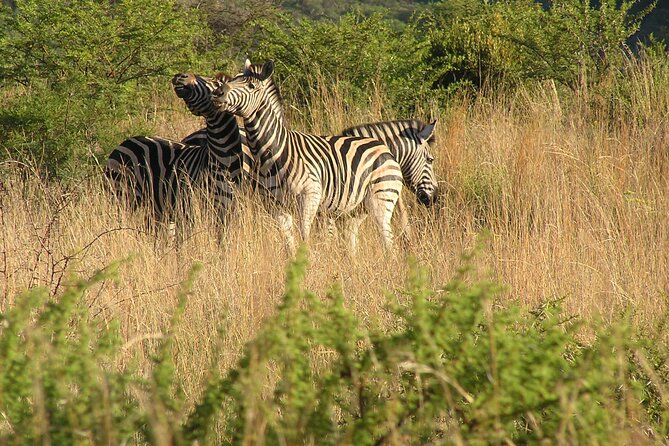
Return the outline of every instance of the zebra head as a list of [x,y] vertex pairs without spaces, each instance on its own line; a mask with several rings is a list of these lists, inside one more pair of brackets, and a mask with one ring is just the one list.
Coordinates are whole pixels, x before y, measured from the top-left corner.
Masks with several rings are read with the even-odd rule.
[[271,60],[261,64],[253,64],[247,59],[245,63],[244,72],[225,82],[213,92],[213,102],[218,106],[220,111],[230,112],[244,118],[248,118],[256,112],[262,105],[268,95],[269,90],[275,90],[273,81],[270,79],[274,69],[274,64]]
[[434,138],[433,134],[436,124],[436,120],[431,123],[426,125],[416,133],[414,139],[416,146],[414,149],[414,156],[408,157],[405,163],[401,163],[402,170],[408,187],[415,191],[417,199],[425,206],[429,206],[435,203],[437,198],[437,182],[433,166],[434,157],[430,151],[430,143]]
[[402,120],[378,122],[359,125],[345,129],[342,134],[346,136],[357,136],[377,139],[386,144],[400,165],[405,185],[416,194],[418,200],[425,206],[429,206],[435,203],[437,196],[437,182],[433,167],[434,158],[430,151],[430,144],[433,140],[436,121],[426,124],[419,120]]
[[207,118],[214,116],[218,113],[218,108],[212,103],[212,92],[221,86],[225,81],[229,79],[226,75],[220,74],[215,78],[211,78],[197,75],[190,73],[178,73],[172,79],[172,85],[177,96],[182,99],[193,114]]

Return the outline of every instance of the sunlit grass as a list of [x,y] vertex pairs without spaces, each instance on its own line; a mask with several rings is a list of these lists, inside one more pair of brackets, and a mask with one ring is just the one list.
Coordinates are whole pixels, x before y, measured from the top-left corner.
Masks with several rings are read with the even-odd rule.
[[[369,221],[362,226],[360,254],[353,257],[342,240],[328,238],[326,229],[317,227],[310,241],[310,263],[306,287],[322,293],[334,282],[342,288],[348,304],[366,324],[383,325],[387,319],[385,291],[403,287],[408,257],[427,267],[435,283],[449,279],[458,263],[458,257],[484,234],[485,247],[479,260],[496,280],[508,286],[499,306],[514,300],[527,308],[562,297],[566,311],[587,321],[629,312],[637,325],[651,324],[666,308],[669,286],[666,268],[669,263],[669,154],[669,124],[666,119],[668,89],[652,89],[657,102],[640,101],[644,120],[625,110],[560,99],[550,84],[508,95],[456,100],[445,110],[434,109],[422,119],[438,119],[435,155],[441,190],[438,204],[430,209],[422,208],[407,194],[414,236],[409,246],[391,254],[384,253],[376,230]],[[206,206],[195,207],[195,223],[179,247],[172,246],[163,230],[147,230],[143,216],[117,209],[104,192],[100,173],[66,185],[42,184],[37,175],[8,163],[2,166],[0,197],[0,311],[14,305],[20,289],[45,285],[55,293],[74,271],[85,275],[117,259],[128,258],[118,282],[106,281],[87,297],[94,318],[120,319],[129,357],[147,362],[154,340],[165,328],[176,302],[177,287],[194,261],[204,264],[175,340],[177,370],[189,398],[196,398],[209,363],[219,328],[224,330],[222,370],[231,364],[243,343],[256,334],[264,319],[273,312],[283,289],[283,272],[288,257],[273,219],[253,195],[242,195],[221,238]],[[308,112],[287,109],[293,128],[325,133],[360,122],[407,116],[389,116],[375,101],[368,111],[349,112],[335,89],[324,89],[311,100],[314,108]],[[145,118],[158,135],[179,139],[202,126],[167,90]]]

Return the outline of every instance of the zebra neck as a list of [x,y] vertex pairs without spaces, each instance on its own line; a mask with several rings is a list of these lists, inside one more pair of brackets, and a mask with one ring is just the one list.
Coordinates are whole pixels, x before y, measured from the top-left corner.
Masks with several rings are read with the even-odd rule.
[[207,125],[207,143],[210,151],[223,155],[227,154],[233,151],[241,151],[241,139],[238,126],[234,115],[229,113],[219,113],[206,119]]
[[397,161],[400,166],[403,175],[405,179],[410,177],[411,172],[410,160],[407,156],[403,150],[391,150]]
[[260,170],[262,174],[268,174],[275,165],[284,159],[284,153],[287,148],[288,136],[290,132],[285,126],[285,122],[280,104],[276,97],[269,96],[256,111],[244,119],[244,123],[248,141],[254,155],[260,164]]

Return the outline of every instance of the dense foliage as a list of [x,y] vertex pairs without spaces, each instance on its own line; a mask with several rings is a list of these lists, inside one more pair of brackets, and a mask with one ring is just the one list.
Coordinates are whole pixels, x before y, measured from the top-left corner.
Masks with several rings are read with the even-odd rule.
[[669,378],[655,357],[666,356],[667,348],[653,332],[644,330],[644,342],[638,340],[623,318],[608,328],[595,328],[594,341],[585,347],[576,339],[577,323],[559,310],[558,302],[548,303],[526,314],[515,308],[502,308],[494,301],[501,287],[480,277],[467,257],[457,275],[446,284],[430,285],[425,271],[414,266],[406,290],[388,307],[394,321],[391,329],[365,328],[347,307],[341,291],[335,287],[323,298],[303,289],[306,264],[304,250],[287,271],[286,291],[276,313],[247,345],[238,364],[221,376],[214,361],[202,395],[193,410],[186,407],[174,371],[171,339],[196,277],[194,269],[183,285],[170,328],[156,347],[153,369],[146,374],[118,363],[119,354],[131,345],[121,345],[116,322],[102,325],[88,315],[85,294],[99,283],[117,275],[118,263],[86,280],[71,280],[71,285],[51,302],[45,289],[34,289],[19,297],[18,304],[0,316],[0,431],[2,444],[46,443],[51,444],[192,444],[214,444],[222,439],[224,444],[416,444],[434,442],[483,444],[500,443],[534,443],[546,438],[568,444],[623,444],[643,437],[661,439],[667,434],[667,407],[660,395]]
[[[246,54],[256,60],[275,58],[282,91],[292,106],[307,110],[315,95],[335,87],[346,99],[348,108],[366,109],[374,101],[383,104],[382,114],[390,118],[426,114],[431,107],[443,107],[454,92],[465,90],[474,94],[486,85],[509,90],[533,81],[554,80],[570,94],[569,90],[597,88],[623,76],[627,59],[636,57],[629,44],[654,4],[609,0],[587,3],[577,0],[538,3],[532,0],[411,2],[405,6],[413,13],[399,18],[380,6],[395,6],[387,2],[328,2],[300,2],[298,7],[312,11],[298,19],[285,11],[296,11],[297,2],[280,4],[273,0],[216,2],[126,0],[117,2],[20,0],[3,4],[0,15],[0,84],[4,87],[0,101],[1,157],[26,162],[48,173],[64,174],[85,170],[95,155],[104,156],[121,140],[145,129],[134,127],[132,117],[146,112],[146,98],[158,89],[162,95],[169,95],[168,78],[175,71],[202,69],[207,75],[239,65]],[[340,17],[330,12],[348,10],[357,5],[367,5]],[[118,125],[122,118],[129,118],[124,126]]]
[[325,18],[332,19],[336,19],[340,16],[355,10],[368,14],[383,12],[387,12],[388,15],[399,22],[406,22],[410,20],[412,15],[424,10],[430,0],[370,0],[366,1],[348,0],[335,0],[331,1],[317,0],[284,0],[281,5],[288,11],[296,15],[313,19],[320,19]]
[[407,115],[419,108],[418,102],[435,98],[424,78],[428,49],[414,26],[407,26],[401,31],[394,30],[381,14],[375,14],[368,17],[353,15],[344,16],[337,22],[326,21],[314,22],[303,20],[295,23],[287,18],[275,23],[265,22],[259,32],[262,38],[252,54],[259,59],[275,59],[281,68],[277,73],[284,96],[306,108],[313,97],[320,94],[318,86],[336,86],[347,102],[349,108],[365,106],[371,102],[373,94],[382,95],[381,100],[389,110]]
[[164,79],[179,67],[190,64],[195,55],[196,38],[202,36],[195,11],[186,11],[173,1],[124,0],[117,2],[100,2],[91,0],[51,1],[18,0],[11,6],[2,5],[0,11],[0,83],[5,91],[0,109],[0,127],[3,137],[0,143],[2,157],[22,160],[46,169],[52,173],[63,173],[67,170],[82,168],[74,164],[97,150],[97,143],[108,147],[126,137],[119,134],[118,122],[130,111],[138,112],[157,79]]

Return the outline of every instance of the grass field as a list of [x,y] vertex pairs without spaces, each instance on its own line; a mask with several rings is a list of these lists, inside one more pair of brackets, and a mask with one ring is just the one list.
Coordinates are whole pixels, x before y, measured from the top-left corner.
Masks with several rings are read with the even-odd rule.
[[[431,209],[421,208],[409,193],[405,194],[414,235],[407,247],[385,254],[375,229],[369,220],[362,227],[359,255],[351,256],[343,240],[329,239],[323,226],[311,235],[307,287],[321,294],[334,282],[344,291],[345,302],[366,324],[383,326],[388,317],[386,291],[397,300],[405,283],[409,258],[426,267],[434,284],[447,282],[459,264],[460,255],[482,240],[485,246],[476,260],[488,276],[507,286],[496,305],[504,306],[513,301],[528,309],[563,297],[565,311],[586,321],[582,337],[588,341],[587,321],[609,320],[627,311],[637,327],[653,326],[666,311],[669,294],[669,91],[653,87],[650,76],[635,83],[640,89],[629,104],[616,104],[592,97],[561,101],[550,83],[509,96],[492,93],[453,101],[447,109],[426,109],[423,118],[438,118],[437,141],[433,148],[440,185],[439,203]],[[274,221],[251,194],[242,197],[220,243],[205,205],[196,208],[196,223],[185,242],[177,248],[145,231],[141,216],[119,211],[104,193],[100,174],[96,173],[67,185],[43,184],[31,170],[5,162],[0,183],[0,312],[12,307],[19,292],[26,287],[45,286],[55,295],[73,273],[85,276],[115,260],[127,258],[118,281],[105,281],[87,294],[87,302],[95,319],[121,321],[125,356],[147,364],[155,341],[165,329],[176,303],[176,290],[194,261],[203,264],[175,339],[177,374],[190,401],[196,399],[210,362],[219,327],[224,328],[221,370],[233,363],[243,344],[257,333],[265,318],[273,313],[283,290],[284,269],[288,258]],[[335,94],[315,93],[312,116],[289,111],[293,128],[323,133],[387,116],[376,99],[367,111],[345,111]],[[168,87],[150,123],[158,135],[179,139],[203,125],[171,97]]]

